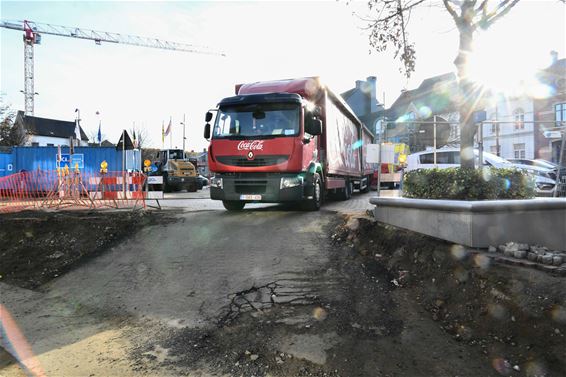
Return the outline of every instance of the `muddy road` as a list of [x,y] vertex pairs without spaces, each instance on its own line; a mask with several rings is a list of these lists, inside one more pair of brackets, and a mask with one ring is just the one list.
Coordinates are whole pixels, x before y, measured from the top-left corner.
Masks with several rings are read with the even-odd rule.
[[[344,214],[326,210],[315,213],[306,213],[276,206],[231,213],[221,210],[198,212],[163,212],[164,219],[139,220],[137,228],[115,240],[108,248],[30,290],[21,280],[0,283],[1,302],[27,340],[34,356],[23,364],[32,362],[49,376],[124,376],[129,375],[256,376],[488,376],[502,374],[493,365],[493,357],[475,344],[461,340],[448,331],[429,308],[418,301],[414,291],[405,286],[396,269],[374,255],[367,237],[346,228]],[[6,350],[0,356],[0,375],[23,376],[25,367],[14,361],[25,347],[4,336],[1,344]],[[525,371],[510,370],[508,375],[524,375]],[[541,371],[554,371],[542,364]],[[46,247],[44,253],[55,252]],[[361,236],[365,242],[353,239]]]

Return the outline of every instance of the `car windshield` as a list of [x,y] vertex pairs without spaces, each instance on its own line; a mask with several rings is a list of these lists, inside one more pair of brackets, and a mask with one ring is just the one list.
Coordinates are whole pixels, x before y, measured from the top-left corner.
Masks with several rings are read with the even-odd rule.
[[543,160],[533,160],[533,164],[536,166],[537,166],[549,169],[556,169],[557,167],[557,165],[547,161]]
[[251,137],[258,138],[274,136],[294,136],[299,134],[299,106],[296,104],[266,104],[264,105],[256,105],[236,106],[221,108],[218,113],[214,127],[213,138],[244,138]]
[[[509,165],[509,166],[513,165],[512,163],[505,159],[491,153],[487,152],[483,152],[483,156],[484,162],[488,162],[489,164],[496,165]],[[480,153],[476,150],[475,152],[476,156]]]

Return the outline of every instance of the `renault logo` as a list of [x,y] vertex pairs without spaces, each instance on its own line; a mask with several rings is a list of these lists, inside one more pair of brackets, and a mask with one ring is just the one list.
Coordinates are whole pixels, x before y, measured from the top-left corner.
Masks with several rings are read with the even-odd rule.
[[250,150],[247,154],[248,161],[249,160],[253,160],[254,158],[254,153],[251,151]]

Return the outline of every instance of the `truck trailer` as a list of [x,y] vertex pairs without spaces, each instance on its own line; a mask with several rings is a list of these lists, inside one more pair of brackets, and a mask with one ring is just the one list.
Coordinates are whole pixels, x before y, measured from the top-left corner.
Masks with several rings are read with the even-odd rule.
[[204,136],[209,141],[208,154],[209,169],[214,175],[210,182],[210,199],[221,200],[227,210],[242,210],[246,203],[255,202],[277,203],[286,202],[301,203],[306,210],[318,210],[327,195],[332,194],[343,200],[349,200],[355,187],[364,193],[368,191],[373,172],[372,165],[365,161],[366,147],[374,137],[340,96],[335,94],[316,77],[251,83],[236,85],[236,95],[221,100],[215,110],[216,116],[211,126],[213,112],[207,112]]

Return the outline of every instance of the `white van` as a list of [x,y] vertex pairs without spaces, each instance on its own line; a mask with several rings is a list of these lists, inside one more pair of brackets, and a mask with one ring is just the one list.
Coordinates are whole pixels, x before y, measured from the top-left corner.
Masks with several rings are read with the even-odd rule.
[[[460,148],[444,148],[436,150],[436,166],[434,163],[434,150],[430,150],[414,153],[408,156],[407,161],[407,167],[404,171],[409,171],[419,169],[443,168],[456,167],[460,166]],[[493,166],[499,168],[514,168],[514,165],[508,161],[491,153],[485,152],[483,154],[483,166]],[[479,150],[474,150],[476,161],[476,167],[478,164],[479,154]]]
[[[428,150],[411,154],[407,158],[407,166],[404,171],[409,171],[419,169],[426,169],[439,168],[441,169],[460,166],[460,148],[444,148],[436,150],[436,166],[434,163],[434,150]],[[552,196],[556,185],[555,181],[549,178],[534,174],[536,187],[536,196]],[[517,168],[517,166],[506,160],[489,152],[483,152],[483,166],[492,166],[498,168]],[[476,148],[474,151],[476,167],[478,166],[479,152]],[[520,169],[532,175],[528,170]]]

